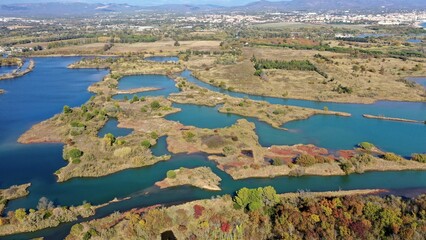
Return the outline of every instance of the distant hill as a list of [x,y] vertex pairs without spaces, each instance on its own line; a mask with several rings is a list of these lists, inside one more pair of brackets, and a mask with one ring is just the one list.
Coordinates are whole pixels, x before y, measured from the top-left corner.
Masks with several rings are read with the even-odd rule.
[[199,12],[223,12],[234,11],[251,12],[274,11],[291,11],[302,10],[307,11],[330,10],[367,10],[371,11],[380,10],[393,10],[397,9],[414,10],[426,10],[426,0],[298,0],[274,2],[262,0],[242,6],[232,7],[225,7],[216,5],[174,4],[163,5],[152,7],[148,7],[134,6],[126,4],[93,4],[78,2],[55,2],[43,3],[13,4],[0,4],[0,16],[78,16],[117,12],[128,13],[139,11],[154,12],[194,13]]
[[168,4],[164,5],[149,7],[145,7],[141,10],[145,11],[149,10],[150,11],[172,12],[184,13],[193,12],[200,12],[213,11],[226,10],[227,8],[222,6],[209,4],[204,5],[200,5],[180,4]]
[[142,9],[138,7],[125,4],[91,4],[79,2],[46,2],[44,3],[10,4],[4,5],[6,4],[0,5],[0,16],[14,16],[25,17],[50,16],[54,17],[67,16],[72,16],[91,15],[100,13],[123,12],[132,12]]
[[289,11],[302,10],[307,11],[330,10],[372,10],[370,11],[385,9],[391,10],[400,9],[426,9],[426,0],[295,0],[289,1],[273,2],[262,0],[263,1],[254,2],[244,6],[238,7],[234,7],[235,10],[254,11],[266,11],[270,10]]

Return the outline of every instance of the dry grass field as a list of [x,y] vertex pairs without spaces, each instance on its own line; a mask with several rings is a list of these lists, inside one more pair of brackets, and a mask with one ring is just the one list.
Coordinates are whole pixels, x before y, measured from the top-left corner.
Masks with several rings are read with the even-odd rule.
[[[361,56],[355,57],[345,54],[320,51],[296,50],[281,48],[259,47],[243,49],[243,57],[235,65],[224,65],[216,64],[213,57],[205,57],[192,56],[188,65],[201,80],[227,88],[231,88],[238,91],[268,96],[302,99],[341,102],[371,103],[378,100],[411,101],[426,101],[425,89],[421,86],[402,81],[410,76],[426,76],[426,65],[424,61],[406,60],[391,58],[378,58]],[[255,70],[254,65],[250,60],[252,56],[262,59],[286,61],[297,60],[308,60],[329,76],[326,78],[313,71],[278,70],[274,69],[265,70],[266,75],[262,78],[254,75]],[[351,93],[339,93],[335,91],[339,85],[353,89]],[[315,57],[316,53],[324,56],[327,60]]]
[[158,42],[148,43],[122,44],[116,44],[108,51],[109,53],[118,54],[131,52],[132,53],[149,53],[153,55],[175,55],[181,51],[191,50],[210,51],[220,50],[220,41],[179,41],[180,46],[174,46],[175,41],[156,41]]
[[[158,42],[138,43],[129,44],[119,43],[115,43],[109,51],[104,51],[105,43],[94,43],[82,45],[76,45],[47,49],[41,52],[33,53],[39,55],[116,55],[135,54],[158,55],[166,55],[164,56],[176,55],[181,51],[191,50],[208,51],[220,51],[220,41],[179,41],[180,46],[174,46],[175,42],[173,41],[156,41]],[[46,47],[48,43],[38,43],[35,45],[40,45]],[[35,44],[27,44],[22,46],[32,46]]]

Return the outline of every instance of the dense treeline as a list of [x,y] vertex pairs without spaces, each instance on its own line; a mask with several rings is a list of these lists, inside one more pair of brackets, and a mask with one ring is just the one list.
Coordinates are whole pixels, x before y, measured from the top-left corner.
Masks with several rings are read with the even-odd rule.
[[102,239],[155,239],[166,232],[180,239],[308,239],[426,239],[426,195],[422,195],[414,199],[408,199],[391,196],[384,197],[374,196],[361,196],[357,195],[338,197],[326,197],[307,192],[284,196],[277,195],[274,188],[270,187],[251,189],[244,188],[238,191],[234,197],[225,196],[219,199],[200,201],[167,208],[158,208],[133,211],[123,214],[114,214],[106,218],[86,223],[75,225],[66,239],[70,240],[96,236]]
[[406,50],[385,52],[378,50],[357,49],[353,48],[340,47],[338,46],[332,47],[328,45],[309,45],[287,44],[280,44],[258,43],[254,43],[254,45],[263,46],[271,46],[287,48],[298,50],[309,50],[326,51],[338,53],[359,54],[363,54],[372,56],[393,57],[399,58],[410,57],[426,57],[423,53],[416,51],[410,50]]
[[352,42],[360,42],[365,43],[369,42],[369,38],[359,37],[337,37],[336,40],[340,40]]
[[256,70],[267,69],[281,69],[290,70],[311,71],[315,71],[316,67],[310,61],[306,60],[300,60],[302,61],[297,60],[285,61],[273,60],[269,60],[259,59],[261,60],[256,60],[254,66]]
[[159,38],[155,36],[151,35],[145,35],[127,34],[122,34],[124,35],[120,35],[116,36],[120,39],[119,42],[122,43],[129,43],[146,42],[154,42],[159,40]]
[[69,40],[83,38],[88,39],[92,38],[96,38],[98,36],[95,34],[62,34],[64,35],[59,35],[47,37],[43,37],[30,39],[25,39],[9,42],[4,44],[4,46],[8,47],[19,44],[24,44],[42,42],[51,42]]
[[254,66],[256,70],[255,75],[260,75],[260,72],[264,69],[280,69],[289,70],[310,71],[314,71],[326,78],[328,78],[328,75],[324,72],[319,69],[313,64],[310,61],[306,60],[297,60],[285,61],[273,60],[257,59],[253,56],[251,60],[254,64]]
[[57,41],[48,43],[47,48],[49,49],[61,47],[67,46],[78,45],[88,44],[93,43],[97,43],[99,39],[95,38],[84,38],[82,39],[76,39],[64,41]]

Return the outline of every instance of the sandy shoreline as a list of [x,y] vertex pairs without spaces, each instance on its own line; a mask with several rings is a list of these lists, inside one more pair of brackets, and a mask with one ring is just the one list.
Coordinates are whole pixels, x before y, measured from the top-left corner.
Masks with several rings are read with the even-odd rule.
[[[29,66],[24,70],[20,70],[20,69],[11,73],[8,73],[0,76],[0,80],[4,80],[17,78],[25,75],[31,72],[32,72],[35,67],[35,63],[34,60],[31,59],[29,63]],[[1,95],[1,91],[0,93]]]

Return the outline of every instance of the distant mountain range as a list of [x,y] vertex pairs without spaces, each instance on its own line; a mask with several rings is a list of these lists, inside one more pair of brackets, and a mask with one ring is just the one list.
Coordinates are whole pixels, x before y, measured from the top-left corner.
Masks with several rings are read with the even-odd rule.
[[77,16],[92,15],[98,13],[125,12],[132,12],[136,11],[140,9],[140,7],[131,6],[126,4],[91,4],[79,2],[48,2],[44,3],[30,3],[14,4],[0,5],[0,16],[34,17],[41,16],[53,16],[57,17],[62,16]]
[[159,12],[191,13],[198,12],[216,12],[237,11],[250,12],[273,11],[294,11],[298,10],[302,11],[337,10],[367,10],[371,11],[387,9],[388,10],[402,9],[409,10],[426,10],[426,0],[298,0],[274,2],[267,1],[263,1],[254,2],[243,6],[231,7],[226,7],[215,5],[176,4],[172,4],[149,7],[134,6],[126,4],[93,4],[78,2],[61,2],[39,3],[15,4],[0,4],[0,16],[68,16],[80,16],[115,12],[128,13],[140,11]]
[[248,11],[268,10],[291,11],[301,10],[308,11],[335,10],[378,10],[387,9],[391,10],[398,9],[426,9],[426,0],[297,0],[276,2],[264,1],[254,2],[245,6],[235,8],[238,9]]

